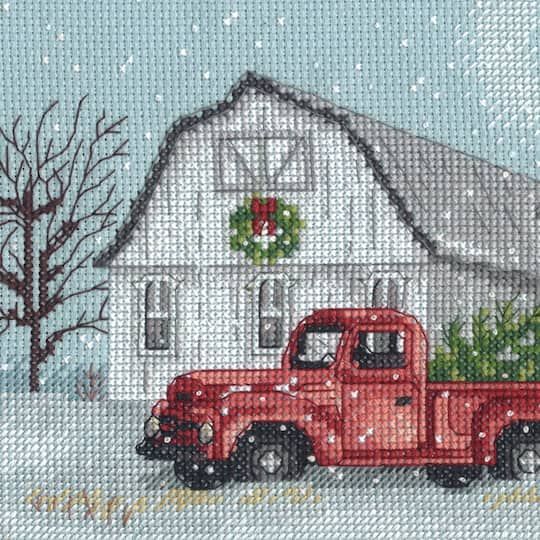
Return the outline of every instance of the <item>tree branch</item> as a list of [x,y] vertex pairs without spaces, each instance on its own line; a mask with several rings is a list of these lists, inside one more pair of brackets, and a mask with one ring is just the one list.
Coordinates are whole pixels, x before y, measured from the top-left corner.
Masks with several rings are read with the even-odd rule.
[[105,298],[101,305],[99,312],[95,318],[91,319],[86,319],[86,311],[82,313],[78,319],[74,324],[55,331],[46,338],[44,346],[42,350],[42,361],[44,361],[47,356],[54,355],[56,343],[62,340],[65,335],[83,329],[92,329],[101,333],[106,333],[108,331],[97,326],[99,323],[107,321],[107,317],[105,315],[106,306],[108,302],[108,298]]
[[6,286],[18,295],[22,296],[24,292],[24,281],[18,277],[16,273],[9,271],[4,264],[4,252],[9,241],[17,229],[13,228],[7,235],[0,247],[0,282]]
[[41,131],[47,116],[55,108],[58,103],[58,101],[53,102],[43,114],[41,117],[36,133],[36,153],[37,169],[39,171],[49,163],[53,161],[65,153],[70,147],[76,135],[79,121],[84,102],[87,96],[83,96],[79,101],[76,112],[71,133],[63,147],[62,147],[56,152],[51,153],[53,141],[50,138],[43,161],[40,160],[40,146],[39,142]]

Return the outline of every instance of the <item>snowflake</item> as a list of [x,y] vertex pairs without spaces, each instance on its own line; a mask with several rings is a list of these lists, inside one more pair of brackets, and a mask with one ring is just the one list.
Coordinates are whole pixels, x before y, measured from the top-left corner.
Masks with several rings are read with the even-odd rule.
[[132,56],[134,55],[130,55],[124,64],[121,64],[119,69],[122,74],[125,74],[127,69],[128,65],[133,64],[134,57]]
[[223,24],[226,26],[231,26],[234,20],[239,18],[239,13],[235,11],[236,12],[233,12],[223,18]]
[[278,25],[283,26],[284,26],[285,22],[285,17],[281,16],[282,17],[277,17],[277,19],[276,20]]
[[189,51],[187,49],[183,48],[179,50],[179,56],[183,57],[187,57],[189,55]]

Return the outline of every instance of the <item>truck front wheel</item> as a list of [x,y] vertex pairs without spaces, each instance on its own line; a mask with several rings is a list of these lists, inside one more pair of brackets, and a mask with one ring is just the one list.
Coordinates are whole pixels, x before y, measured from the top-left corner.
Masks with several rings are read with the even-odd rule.
[[195,450],[180,457],[175,461],[174,470],[177,478],[187,487],[194,490],[209,490],[218,488],[230,479],[230,472],[228,462],[212,460],[207,459],[202,453]]
[[427,468],[427,476],[432,481],[443,487],[450,488],[460,488],[468,486],[472,481],[479,478],[481,474],[481,468],[473,466],[432,466]]
[[233,459],[234,475],[237,480],[274,481],[299,478],[302,474],[307,463],[307,459],[311,452],[311,446],[306,436],[291,425],[283,424],[278,425],[269,424],[265,425],[256,425],[249,429],[240,439]]

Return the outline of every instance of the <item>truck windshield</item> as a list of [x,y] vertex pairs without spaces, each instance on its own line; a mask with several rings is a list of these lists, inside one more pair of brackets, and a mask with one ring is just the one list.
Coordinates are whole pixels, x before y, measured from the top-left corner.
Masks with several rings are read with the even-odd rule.
[[316,326],[308,327],[299,338],[297,344],[297,350],[292,360],[292,368],[299,369],[318,369],[327,367],[334,362],[343,330],[340,326],[333,325],[327,326]]

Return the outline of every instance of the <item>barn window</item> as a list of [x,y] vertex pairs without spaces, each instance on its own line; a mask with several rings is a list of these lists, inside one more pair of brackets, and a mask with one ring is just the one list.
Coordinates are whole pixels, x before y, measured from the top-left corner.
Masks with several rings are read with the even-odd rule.
[[399,310],[400,306],[398,285],[395,279],[389,278],[375,278],[373,285],[371,307],[386,307]]
[[145,297],[145,348],[149,350],[168,350],[170,347],[171,323],[171,313],[170,308],[171,304],[169,284],[164,281],[153,281],[146,284]]
[[266,355],[279,353],[286,342],[290,329],[290,288],[295,283],[284,273],[265,273],[257,276],[245,288],[251,292],[252,302],[252,348],[254,354]]
[[157,275],[146,275],[134,284],[138,291],[138,323],[137,327],[139,348],[139,354],[172,354],[175,343],[176,305],[176,289],[180,281],[170,275]]
[[278,279],[267,279],[261,283],[259,291],[258,322],[258,333],[259,347],[264,349],[273,348],[280,348],[283,342],[284,318],[284,287]]
[[218,144],[219,152],[219,165],[217,189],[224,191],[252,191],[256,189],[304,190],[310,189],[311,169],[311,159],[310,148],[306,137],[293,134],[275,136],[263,136],[241,137],[236,135],[228,136],[219,140]]

